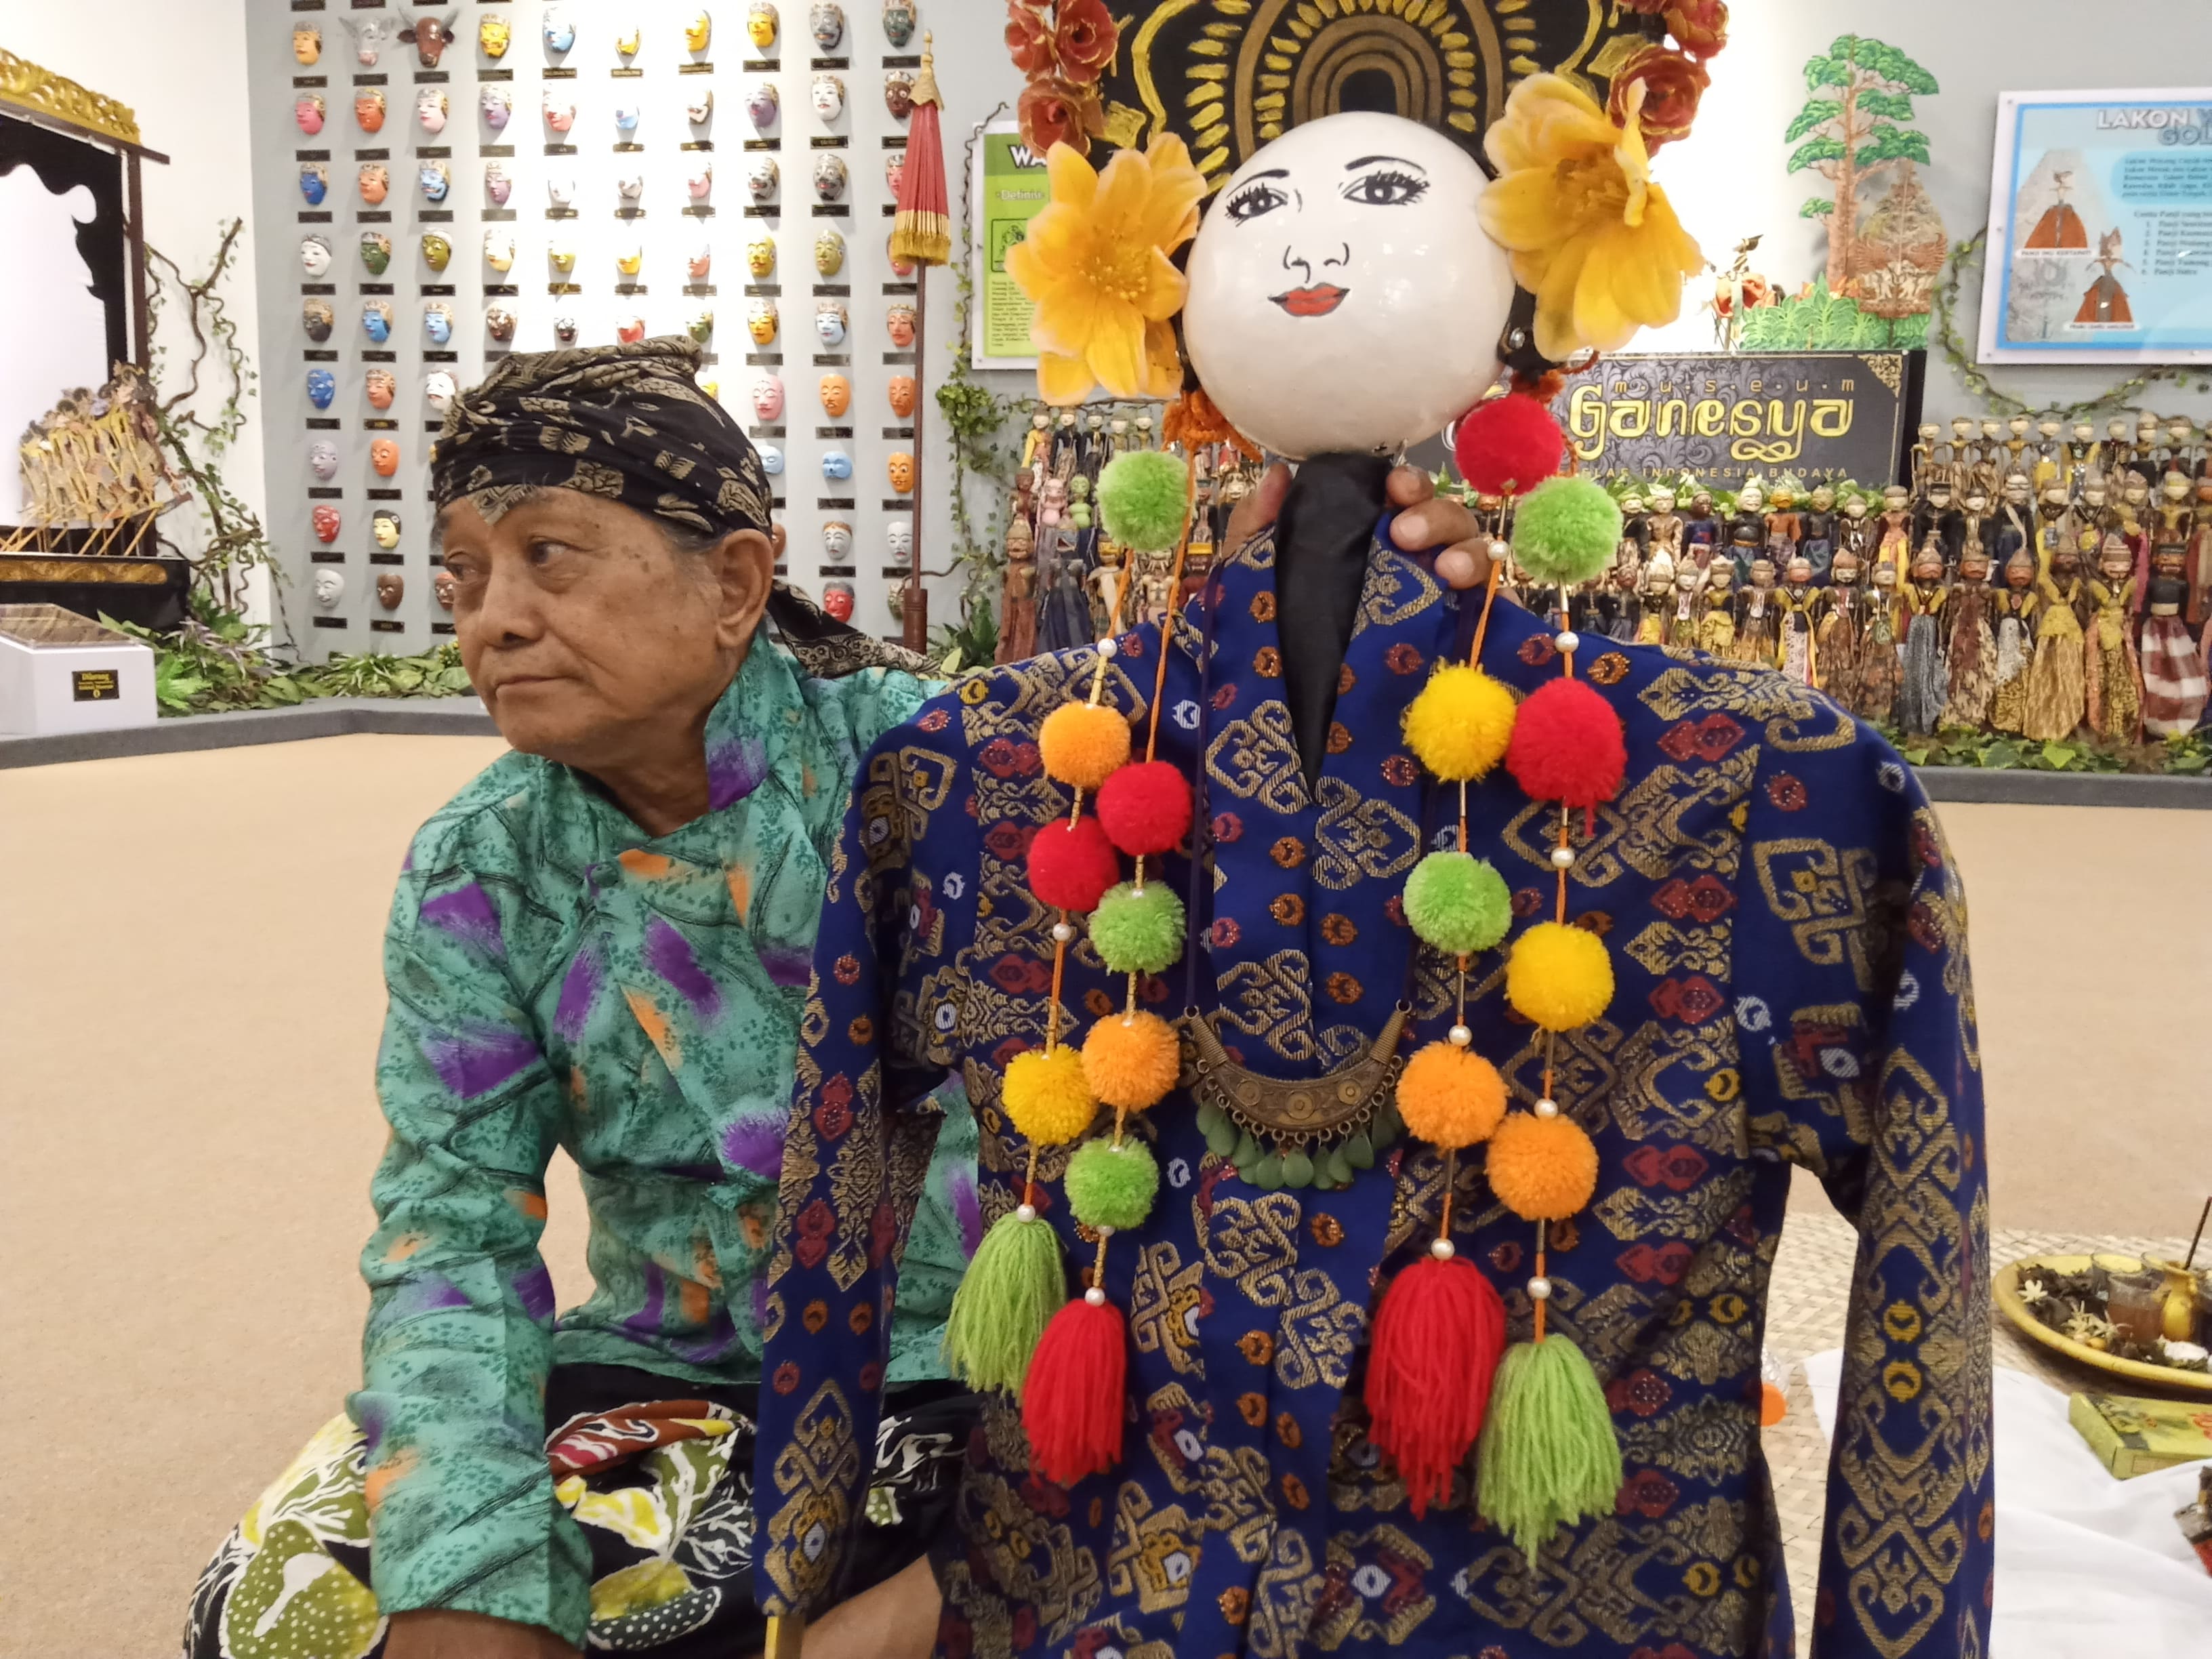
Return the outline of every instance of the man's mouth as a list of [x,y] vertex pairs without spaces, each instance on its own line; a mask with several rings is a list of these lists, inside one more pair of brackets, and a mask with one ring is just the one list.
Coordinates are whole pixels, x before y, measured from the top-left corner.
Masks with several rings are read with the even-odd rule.
[[1271,297],[1274,302],[1292,316],[1310,317],[1325,315],[1334,310],[1349,291],[1332,284],[1322,283],[1291,289]]

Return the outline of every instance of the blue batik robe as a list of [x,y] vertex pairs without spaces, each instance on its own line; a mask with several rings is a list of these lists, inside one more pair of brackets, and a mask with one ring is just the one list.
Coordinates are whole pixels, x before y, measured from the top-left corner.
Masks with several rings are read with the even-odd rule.
[[[1595,1201],[1551,1234],[1552,1322],[1588,1352],[1607,1388],[1627,1470],[1613,1512],[1559,1532],[1534,1563],[1474,1515],[1464,1474],[1449,1504],[1416,1521],[1392,1468],[1366,1438],[1360,1382],[1374,1290],[1425,1248],[1437,1224],[1445,1166],[1431,1147],[1406,1142],[1344,1190],[1261,1192],[1209,1153],[1182,1091],[1131,1121],[1154,1141],[1164,1180],[1150,1222],[1109,1242],[1104,1286],[1129,1322],[1127,1428],[1120,1466],[1065,1491],[1030,1473],[1018,1408],[995,1401],[972,1437],[957,1524],[941,1553],[941,1655],[1149,1659],[1401,1653],[1445,1659],[1698,1659],[1791,1653],[1793,1618],[1759,1430],[1762,1310],[1794,1164],[1813,1170],[1859,1231],[1814,1646],[1826,1659],[1984,1654],[1992,1565],[1985,1162],[1963,898],[1933,812],[1893,750],[1818,694],[1776,675],[1692,654],[1592,641],[1577,662],[1626,722],[1627,781],[1577,833],[1569,913],[1607,940],[1619,987],[1604,1018],[1561,1040],[1558,1099],[1595,1136],[1601,1166]],[[986,1218],[1016,1204],[1028,1151],[998,1109],[1006,1063],[1045,1038],[1054,921],[1027,890],[1024,845],[1068,802],[1039,766],[1038,724],[1091,681],[1096,653],[1083,647],[966,678],[875,746],[857,790],[828,890],[782,1176],[762,1410],[758,1595],[769,1611],[818,1611],[831,1601],[871,1460],[898,1255],[933,1135],[930,1089],[957,1067],[980,1117]],[[1269,538],[1261,536],[1221,570],[1203,714],[1198,624],[1182,618],[1171,644],[1159,754],[1192,773],[1203,730],[1212,872],[1197,896],[1204,958],[1144,984],[1144,1002],[1170,1018],[1194,994],[1242,1061],[1274,1076],[1316,1076],[1363,1050],[1409,991],[1419,1021],[1405,1054],[1452,1022],[1447,964],[1412,947],[1398,896],[1425,843],[1448,833],[1453,808],[1402,750],[1401,711],[1474,619],[1412,559],[1374,548],[1317,788],[1305,787],[1282,695]],[[1469,790],[1471,845],[1505,873],[1520,927],[1550,913],[1547,811],[1500,773]],[[1524,1338],[1534,1231],[1490,1195],[1479,1155],[1461,1160],[1451,1217],[1461,1254],[1490,1273]],[[1524,1104],[1541,1084],[1541,1042],[1504,1007],[1501,951],[1473,964],[1468,1024]],[[1561,672],[1547,624],[1504,603],[1489,625],[1484,666],[1523,695]],[[1124,991],[1082,939],[1069,953],[1062,1027],[1077,1039]],[[1126,635],[1105,678],[1116,708],[1148,711],[1161,639],[1150,625]],[[1066,1211],[1064,1146],[1044,1153],[1042,1202],[1076,1274],[1093,1257]],[[1166,877],[1188,893],[1188,860],[1169,858]]]

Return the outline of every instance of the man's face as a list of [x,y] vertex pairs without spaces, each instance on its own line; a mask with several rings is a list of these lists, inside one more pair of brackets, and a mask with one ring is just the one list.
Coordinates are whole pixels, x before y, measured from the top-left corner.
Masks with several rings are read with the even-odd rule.
[[444,568],[453,579],[453,622],[465,668],[505,738],[515,748],[590,770],[618,764],[641,738],[662,743],[670,726],[696,720],[725,687],[750,644],[769,590],[774,554],[766,534],[743,531],[707,553],[678,552],[655,520],[621,504],[566,489],[547,489],[489,523],[471,501],[458,501],[439,517]]

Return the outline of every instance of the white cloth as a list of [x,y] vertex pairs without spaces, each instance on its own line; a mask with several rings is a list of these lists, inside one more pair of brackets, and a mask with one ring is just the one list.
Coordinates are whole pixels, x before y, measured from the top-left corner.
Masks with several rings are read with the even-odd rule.
[[[2173,1514],[2194,1500],[2200,1465],[2192,1463],[2121,1481],[2107,1471],[2068,1422],[2068,1397],[2022,1372],[1999,1369],[1994,1378],[1996,1560],[1991,1659],[2203,1659],[2212,1653],[2212,1580],[2181,1534]],[[1807,1380],[1824,1433],[1832,1437],[1842,1361],[1841,1350],[1828,1350],[1804,1360]]]

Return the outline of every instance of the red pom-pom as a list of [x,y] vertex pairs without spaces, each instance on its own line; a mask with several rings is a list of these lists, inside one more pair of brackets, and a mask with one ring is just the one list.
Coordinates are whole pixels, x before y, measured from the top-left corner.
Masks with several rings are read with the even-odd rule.
[[1105,832],[1095,819],[1084,817],[1072,823],[1061,817],[1041,828],[1032,838],[1028,853],[1031,892],[1045,905],[1072,911],[1086,912],[1095,908],[1103,893],[1121,878],[1119,859]]
[[1124,1320],[1111,1304],[1093,1304],[1079,1297],[1066,1304],[1048,1326],[1030,1360],[1022,1395],[1022,1420],[1030,1444],[1032,1466],[1054,1484],[1066,1488],[1087,1475],[1106,1473],[1119,1461],[1121,1451],[1126,1364]]
[[1601,694],[1585,681],[1562,678],[1547,683],[1520,704],[1504,764],[1525,793],[1533,798],[1588,810],[1617,793],[1626,770],[1625,734],[1620,718]]
[[1395,1462],[1417,1520],[1431,1503],[1448,1503],[1454,1471],[1464,1462],[1483,1425],[1494,1371],[1504,1347],[1505,1316],[1500,1297],[1484,1273],[1465,1261],[1427,1256],[1401,1272],[1387,1290],[1375,1316],[1364,1396],[1371,1418],[1370,1439]]
[[1194,812],[1190,784],[1170,762],[1153,761],[1121,767],[1103,783],[1097,796],[1097,815],[1108,837],[1119,850],[1134,857],[1164,853],[1177,847],[1189,830]]
[[1455,460],[1462,479],[1480,495],[1492,496],[1523,495],[1562,470],[1565,436],[1547,407],[1534,397],[1515,393],[1497,398],[1477,406],[1459,421],[1455,441]]

